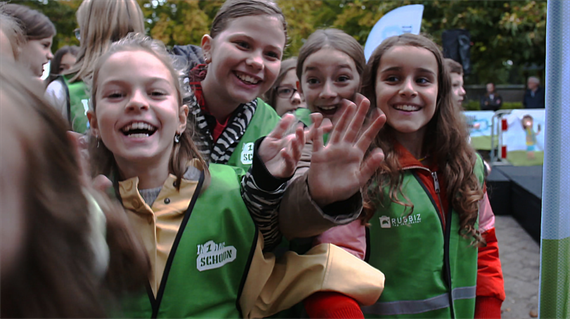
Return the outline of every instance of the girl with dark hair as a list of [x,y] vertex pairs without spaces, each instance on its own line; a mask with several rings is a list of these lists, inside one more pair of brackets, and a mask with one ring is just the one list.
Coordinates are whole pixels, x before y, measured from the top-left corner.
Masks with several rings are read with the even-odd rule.
[[3,6],[4,12],[8,15],[14,17],[23,29],[25,41],[21,46],[18,61],[31,70],[34,75],[38,77],[42,76],[43,72],[43,66],[50,61],[53,57],[51,50],[52,40],[56,33],[56,30],[52,22],[43,14],[26,6],[12,3],[8,3]]
[[55,53],[50,65],[50,73],[49,82],[51,82],[64,72],[70,69],[76,62],[79,49],[77,46],[64,46]]
[[371,265],[383,271],[390,280],[376,305],[362,308],[365,315],[370,318],[401,317],[444,318],[501,318],[501,304],[505,297],[502,274],[494,225],[494,216],[485,198],[483,162],[468,143],[468,131],[452,96],[451,81],[442,54],[435,43],[424,36],[404,34],[386,39],[373,53],[365,69],[363,81],[363,92],[370,100],[372,105],[386,114],[387,122],[375,139],[375,144],[384,151],[385,161],[365,187],[365,203],[367,219],[370,224],[368,236],[368,260]]
[[0,209],[1,301],[0,316],[4,318],[80,318],[105,316],[103,304],[114,297],[107,292],[118,293],[143,284],[147,273],[148,263],[143,247],[130,230],[125,213],[121,208],[82,181],[74,145],[68,137],[65,122],[43,99],[43,88],[40,83],[30,83],[28,70],[2,59],[0,71],[0,113],[0,152],[2,157],[0,189]]

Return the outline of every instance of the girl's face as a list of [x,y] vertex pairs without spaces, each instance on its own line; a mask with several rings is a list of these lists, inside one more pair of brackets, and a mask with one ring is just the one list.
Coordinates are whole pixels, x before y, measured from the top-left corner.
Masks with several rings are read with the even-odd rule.
[[145,51],[139,50],[118,52],[109,57],[100,69],[97,82],[96,105],[95,115],[90,114],[93,133],[100,136],[104,144],[113,154],[119,168],[132,164],[159,165],[168,163],[173,145],[173,140],[176,133],[183,133],[186,123],[187,108],[179,106],[177,93],[172,76],[168,68],[154,55]]
[[283,116],[285,113],[294,111],[298,108],[302,107],[306,107],[303,96],[297,90],[297,76],[294,69],[289,69],[291,70],[287,71],[281,82],[275,89],[277,90],[276,95],[276,101],[274,106],[279,116]]
[[19,59],[22,62],[33,72],[33,74],[39,77],[43,74],[43,66],[50,61],[53,57],[51,50],[52,41],[53,37],[42,38],[44,39],[34,40],[29,40],[24,44],[22,45],[21,52]]
[[72,54],[71,53],[67,53],[63,55],[61,59],[60,64],[59,70],[58,70],[60,74],[64,71],[68,70],[69,69],[74,65],[76,61],[76,57]]
[[342,99],[353,100],[355,95],[359,89],[361,79],[358,73],[353,59],[348,55],[338,50],[331,48],[324,48],[313,53],[307,57],[303,64],[301,87],[304,96],[308,107],[312,112],[318,112],[322,113],[324,117],[333,120],[335,115],[340,108]]
[[249,102],[260,96],[272,86],[279,72],[285,39],[282,23],[276,16],[264,15],[257,15],[236,18],[230,21],[225,29],[213,39],[208,35],[203,36],[202,45],[205,56],[211,59],[206,77],[202,84],[204,86],[210,86],[211,91],[216,91],[220,99],[230,104],[240,104]]
[[382,56],[377,73],[375,89],[377,106],[386,114],[388,124],[398,132],[403,134],[418,133],[424,134],[427,123],[431,120],[435,113],[438,93],[438,63],[433,53],[423,48],[411,46],[395,46],[386,51]]

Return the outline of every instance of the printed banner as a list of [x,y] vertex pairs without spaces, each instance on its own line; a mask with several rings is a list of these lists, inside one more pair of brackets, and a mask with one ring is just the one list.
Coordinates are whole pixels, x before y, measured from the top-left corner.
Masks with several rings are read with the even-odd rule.
[[383,40],[389,37],[408,33],[419,34],[421,27],[422,18],[424,6],[420,4],[416,4],[414,5],[409,5],[397,8],[387,13],[375,24],[370,33],[365,44],[364,49],[365,55],[367,62],[375,49],[381,44]]

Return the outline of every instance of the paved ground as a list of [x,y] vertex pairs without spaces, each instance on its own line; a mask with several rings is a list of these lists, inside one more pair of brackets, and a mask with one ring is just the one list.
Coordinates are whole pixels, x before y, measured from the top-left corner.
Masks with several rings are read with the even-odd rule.
[[499,244],[499,250],[505,282],[506,299],[502,307],[502,318],[532,318],[537,316],[538,310],[538,296],[540,259],[539,246],[520,226],[514,218],[510,216],[496,216],[496,233]]

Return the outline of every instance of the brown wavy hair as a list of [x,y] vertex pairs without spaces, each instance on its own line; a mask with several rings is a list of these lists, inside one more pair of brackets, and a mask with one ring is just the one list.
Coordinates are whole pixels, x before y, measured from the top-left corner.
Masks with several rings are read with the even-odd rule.
[[[164,45],[160,41],[154,40],[141,34],[131,33],[124,38],[112,44],[108,51],[98,59],[93,72],[91,97],[90,102],[93,113],[96,114],[97,108],[97,96],[99,77],[99,71],[107,60],[115,53],[129,51],[143,51],[151,54],[158,58],[170,72],[174,81],[173,84],[177,92],[177,100],[180,107],[183,106],[184,91],[181,86],[181,79],[186,68],[180,60],[169,55]],[[176,184],[178,190],[181,184],[181,180],[187,168],[187,163],[192,159],[198,159],[202,168],[207,166],[193,140],[195,136],[195,132],[192,125],[188,123],[184,131],[180,137],[180,142],[174,144],[169,163],[169,171],[177,177]],[[116,165],[112,152],[105,146],[103,141],[92,138],[90,144],[90,150],[92,173],[94,177],[101,174],[108,176],[116,172]]]
[[[377,108],[376,103],[377,99],[375,89],[378,68],[383,54],[393,47],[400,46],[409,46],[423,48],[431,52],[435,56],[438,66],[438,92],[435,115],[428,123],[423,143],[423,149],[435,159],[439,168],[443,173],[447,186],[445,195],[450,198],[451,206],[458,212],[460,220],[460,234],[465,237],[473,237],[475,244],[484,242],[475,226],[478,216],[478,203],[483,197],[483,188],[477,177],[473,172],[478,157],[468,142],[468,131],[459,109],[454,107],[451,91],[451,81],[441,51],[434,42],[424,36],[411,34],[404,34],[386,39],[381,44],[373,53],[364,71],[362,93],[371,101],[371,109]],[[365,199],[366,214],[368,219],[372,218],[376,208],[384,203],[386,199],[413,208],[413,204],[409,202],[402,188],[403,176],[397,154],[394,148],[394,129],[386,124],[375,138],[374,145],[382,149],[385,155],[383,164],[366,186]],[[409,203],[404,203],[398,199],[399,194]]]
[[297,63],[297,57],[292,57],[282,61],[279,73],[272,87],[265,93],[264,98],[265,102],[275,109],[277,102],[277,89],[285,77],[287,73],[291,70],[295,70]]
[[[32,74],[19,66],[2,60],[0,80],[3,84],[0,90],[0,109],[13,115],[2,126],[2,134],[17,136],[23,155],[21,159],[23,175],[22,188],[23,240],[8,272],[1,277],[1,317],[41,317],[56,318],[105,317],[103,288],[114,290],[123,284],[129,285],[135,282],[143,284],[146,279],[149,267],[144,248],[129,229],[125,222],[127,217],[122,208],[94,190],[89,190],[80,180],[80,170],[74,147],[67,136],[67,123],[61,116],[43,97],[43,88],[39,82],[31,82]],[[106,216],[107,222],[106,237],[110,252],[110,258],[107,277],[114,282],[106,286],[94,269],[96,257],[90,244],[91,224],[85,190],[97,200]],[[20,212],[10,211],[1,214],[14,214]]]

